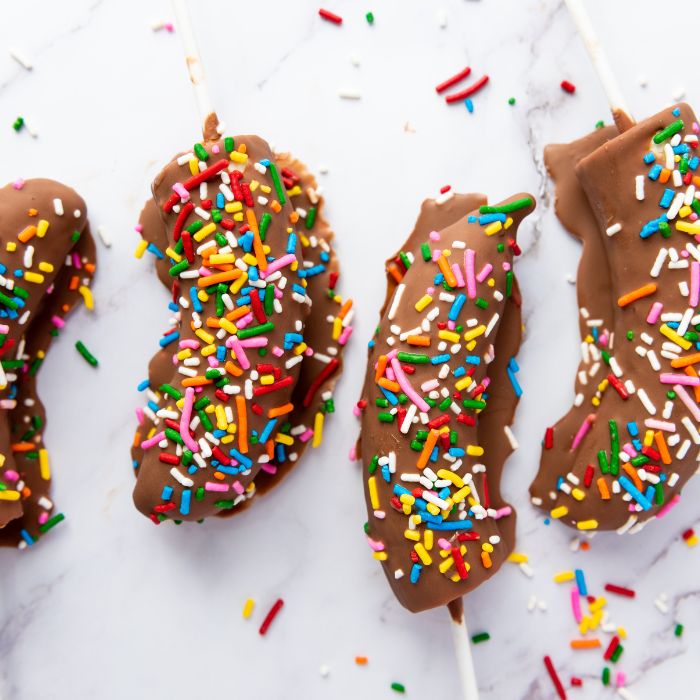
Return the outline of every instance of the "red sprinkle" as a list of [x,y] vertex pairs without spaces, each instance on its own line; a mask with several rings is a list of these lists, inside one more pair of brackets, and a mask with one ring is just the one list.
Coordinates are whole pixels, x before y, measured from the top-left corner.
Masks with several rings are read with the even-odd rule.
[[472,95],[481,89],[489,80],[489,75],[484,75],[471,86],[460,92],[449,95],[445,98],[447,103],[450,104],[461,101]]
[[553,684],[554,685],[560,700],[566,700],[567,696],[562,683],[553,665],[551,658],[548,655],[544,657],[544,662]]
[[695,534],[693,528],[689,528],[682,533],[682,538],[687,541],[688,540],[692,538]]
[[544,445],[544,449],[552,449],[553,445],[553,427],[548,427],[545,432]]
[[343,18],[325,9],[321,8],[319,11],[319,15],[324,19],[338,25],[342,24]]
[[450,191],[451,189],[451,185],[446,185],[440,188],[440,193],[443,194],[444,194]]
[[623,587],[608,583],[604,587],[606,591],[620,595],[632,598],[636,597],[636,591]]
[[570,94],[572,94],[575,92],[576,88],[574,84],[567,80],[563,80],[561,83],[561,88],[566,92]]
[[610,660],[617,647],[619,644],[619,638],[616,634],[611,640],[604,654],[604,660]]
[[436,92],[439,94],[446,90],[447,88],[451,87],[465,78],[468,77],[471,72],[471,68],[468,66],[463,70],[436,86]]
[[570,680],[572,686],[576,687],[580,687],[584,684],[582,679],[578,677],[572,676]]
[[259,629],[259,634],[264,636],[266,633],[272,622],[282,607],[284,602],[280,597],[273,605],[263,621]]

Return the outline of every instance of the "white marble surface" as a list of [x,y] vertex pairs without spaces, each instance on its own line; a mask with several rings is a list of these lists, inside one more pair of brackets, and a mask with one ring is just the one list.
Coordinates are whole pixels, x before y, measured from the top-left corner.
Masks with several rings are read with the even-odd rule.
[[[234,520],[184,528],[154,527],[132,508],[129,450],[139,383],[167,315],[165,294],[147,261],[135,261],[133,225],[157,168],[197,137],[197,121],[176,35],[150,30],[151,22],[173,19],[166,1],[75,0],[53,3],[26,0],[0,5],[0,180],[44,175],[70,182],[87,199],[92,223],[106,227],[114,245],[101,250],[95,291],[97,314],[76,313],[46,361],[39,384],[49,412],[47,439],[55,475],[55,500],[68,519],[31,551],[0,551],[0,695],[4,700],[148,698],[391,698],[394,679],[406,685],[408,697],[457,697],[458,683],[445,610],[412,615],[398,605],[363,540],[364,507],[358,470],[346,457],[357,430],[350,412],[364,368],[364,344],[372,331],[383,290],[382,260],[404,239],[423,200],[448,182],[461,191],[484,190],[494,200],[523,189],[537,194],[540,207],[522,231],[524,254],[517,267],[525,302],[526,336],[519,359],[524,393],[514,430],[522,447],[507,465],[505,493],[518,509],[518,550],[528,553],[535,575],[530,580],[513,564],[467,598],[466,608],[471,631],[489,630],[492,640],[473,648],[480,686],[485,700],[555,697],[541,659],[548,652],[566,682],[573,673],[586,680],[571,698],[608,698],[616,691],[601,687],[601,651],[571,652],[567,641],[577,635],[568,606],[568,588],[552,583],[553,572],[578,566],[596,593],[609,580],[637,588],[637,601],[608,598],[613,618],[630,632],[620,666],[635,698],[694,697],[700,644],[700,548],[690,550],[679,537],[684,528],[700,522],[700,479],[688,488],[681,506],[634,538],[598,535],[587,552],[570,552],[571,530],[545,524],[528,503],[526,489],[537,467],[542,430],[568,408],[577,356],[575,289],[565,278],[575,272],[580,248],[557,225],[541,163],[544,143],[579,137],[607,114],[605,101],[562,2],[555,0],[328,1],[327,6],[346,17],[340,29],[318,19],[318,1],[190,2],[199,37],[216,34],[218,44],[201,42],[216,104],[231,133],[256,132],[330,173],[322,178],[345,272],[343,290],[355,297],[358,312],[356,332],[324,445],[309,456],[283,486]],[[635,115],[649,114],[671,101],[675,89],[686,85],[690,102],[700,99],[693,42],[682,40],[693,0],[673,0],[660,8],[654,0],[588,1]],[[437,99],[432,87],[467,63],[492,82],[475,100],[475,114]],[[263,614],[279,595],[286,604],[266,638],[256,633]],[[81,337],[101,361],[96,372],[81,360],[72,346]],[[32,58],[35,70],[25,72],[7,54],[11,46]],[[40,136],[35,140],[9,127],[19,113]],[[248,596],[258,601],[252,621],[242,620],[241,607]],[[662,615],[652,603],[661,592],[668,594],[670,611]],[[527,612],[531,595],[547,603],[548,611]],[[359,102],[338,99],[342,88],[360,90]],[[563,77],[579,86],[574,97],[558,88]],[[687,625],[681,641],[671,634],[676,619]],[[672,37],[664,44],[659,33],[659,12]],[[662,64],[654,57],[662,48],[674,58]],[[369,656],[368,667],[356,667],[355,655]],[[371,29],[363,18],[369,8],[377,18]]]

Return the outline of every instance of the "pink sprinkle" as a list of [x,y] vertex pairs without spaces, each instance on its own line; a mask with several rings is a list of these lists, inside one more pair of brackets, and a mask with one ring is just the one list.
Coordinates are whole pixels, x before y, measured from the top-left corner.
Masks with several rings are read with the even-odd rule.
[[682,385],[689,386],[700,386],[700,377],[679,374],[667,373],[661,373],[659,378],[661,383],[668,384],[672,384],[675,382]]
[[357,457],[356,446],[352,445],[349,451],[348,457],[350,461],[354,462],[357,461]]
[[371,549],[377,552],[383,551],[386,548],[383,542],[367,537],[368,543]]
[[396,376],[396,380],[403,391],[413,403],[417,406],[419,410],[427,413],[431,409],[420,395],[415,391],[406,377],[397,358],[393,357],[391,360],[392,367]]
[[575,587],[571,589],[571,603],[574,617],[577,623],[581,623],[582,619],[582,615],[580,603],[580,596],[577,588]]
[[241,481],[237,481],[233,482],[232,487],[239,495],[241,495],[245,492],[245,488],[243,486],[240,482]]
[[475,262],[475,252],[472,248],[465,251],[465,267],[467,287],[467,293],[469,298],[472,299],[476,298]]
[[268,474],[273,475],[277,474],[277,468],[273,463],[267,462],[268,463],[263,463],[261,466],[261,470]]
[[344,346],[348,341],[353,331],[353,327],[349,326],[344,329],[339,337],[338,341],[339,345]]
[[489,276],[493,268],[491,264],[487,263],[477,275],[476,280],[481,283]]
[[45,512],[41,513],[38,518],[38,522],[41,526],[42,525],[48,521],[49,517],[49,513],[45,511]]
[[161,431],[150,438],[145,440],[141,442],[141,448],[145,450],[149,449],[160,442],[165,436],[164,431]]
[[238,337],[234,336],[230,336],[226,341],[226,345],[234,354],[236,359],[244,371],[250,368],[250,363]]
[[172,187],[173,191],[184,201],[189,200],[190,196],[189,192],[182,183],[176,182]]
[[205,491],[222,492],[227,492],[229,489],[229,485],[224,483],[212,482],[205,482]]
[[184,404],[182,410],[180,421],[180,434],[185,444],[191,451],[195,453],[199,451],[199,444],[191,437],[189,427],[194,399],[194,391],[192,387],[187,387],[185,391]]
[[666,515],[680,500],[680,495],[676,494],[673,498],[664,505],[657,513],[656,517],[660,518]]
[[439,538],[438,540],[438,544],[441,549],[446,551],[450,551],[452,547],[451,543],[446,539],[444,538]]
[[236,321],[236,326],[240,329],[246,328],[254,319],[253,313],[249,312]]
[[275,357],[280,357],[284,354],[284,350],[280,348],[278,347],[280,346],[274,346],[271,351],[273,355],[277,356]]
[[626,682],[626,676],[624,672],[620,671],[616,673],[616,687],[619,688],[624,687],[624,686]]
[[193,350],[199,349],[200,343],[193,339],[184,339],[179,341],[179,347],[185,349],[183,348],[190,349],[195,349]]
[[658,419],[645,419],[645,426],[652,429],[656,430],[660,430],[673,433],[677,430],[675,424],[670,422],[657,420]]
[[699,302],[700,292],[700,263],[694,260],[691,264],[691,277],[690,300],[690,305],[693,307],[697,307]]
[[308,428],[304,433],[302,433],[299,437],[299,438],[303,443],[307,442],[312,438],[314,433],[313,429]]
[[212,153],[217,154],[220,152],[220,148],[218,144],[214,144],[212,147]]
[[244,339],[239,341],[241,346],[245,348],[255,348],[266,347],[269,341],[268,337],[261,337],[257,336],[259,337],[255,337]]
[[494,518],[496,520],[511,515],[513,511],[511,506],[506,506],[496,510]]
[[143,230],[143,228],[142,224],[138,223],[140,224],[135,225],[134,228],[135,231],[140,234]]
[[265,279],[282,268],[296,262],[297,258],[294,254],[286,254],[268,264],[267,270],[259,272],[261,279]]
[[465,286],[465,281],[463,276],[461,270],[460,266],[455,262],[451,267],[451,268],[455,277],[457,281],[457,288],[461,288]]
[[663,304],[660,302],[654,302],[651,307],[646,319],[647,323],[654,325],[657,321],[663,309]]
[[675,384],[673,388],[677,395],[681,399],[695,419],[696,421],[700,422],[700,410],[695,401],[691,398],[681,384]]
[[435,262],[440,258],[442,254],[440,250],[436,249],[435,248],[432,252],[432,261]]
[[59,317],[55,315],[51,317],[51,319],[52,323],[58,328],[63,328],[65,325],[65,321]]
[[7,334],[9,331],[9,326],[8,326],[4,324],[0,324],[0,333],[5,334]]
[[142,425],[144,421],[144,414],[143,410],[139,406],[135,411],[137,417],[137,421],[139,425]]
[[440,240],[440,236],[439,232],[435,231],[431,231],[429,235],[429,239],[432,241],[436,241]]
[[25,182],[22,178],[18,178],[12,183],[12,187],[16,190],[20,190],[24,187],[25,183]]
[[19,478],[19,473],[14,470],[7,470],[4,474],[4,478],[9,481],[16,482]]
[[590,421],[586,418],[581,425],[573,440],[571,448],[572,450],[576,449],[587,433],[590,429],[591,425]]

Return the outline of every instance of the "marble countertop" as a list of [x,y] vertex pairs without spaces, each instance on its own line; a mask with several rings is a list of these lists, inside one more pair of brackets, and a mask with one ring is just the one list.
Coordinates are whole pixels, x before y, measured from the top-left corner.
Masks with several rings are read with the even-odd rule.
[[[538,197],[539,207],[522,230],[523,258],[516,264],[525,304],[525,338],[518,361],[524,394],[513,430],[521,446],[506,466],[504,494],[518,509],[518,551],[528,554],[532,577],[512,563],[464,601],[471,632],[489,631],[491,639],[473,649],[483,699],[554,698],[542,658],[549,653],[567,686],[572,674],[585,680],[568,697],[584,699],[617,697],[600,683],[602,651],[571,651],[568,641],[577,635],[569,608],[568,588],[552,581],[555,572],[580,567],[596,594],[608,581],[636,588],[636,601],[607,595],[612,621],[626,628],[625,653],[613,669],[626,672],[629,698],[690,697],[700,646],[700,548],[688,548],[680,533],[700,523],[700,479],[689,485],[680,506],[637,536],[598,535],[576,552],[575,533],[558,525],[547,526],[528,502],[527,487],[536,471],[542,431],[570,406],[578,349],[574,276],[580,249],[556,221],[542,159],[544,144],[579,137],[607,115],[605,99],[561,0],[455,0],[354,3],[349,0],[328,0],[327,7],[345,17],[341,28],[320,20],[313,0],[259,3],[191,2],[193,20],[203,44],[202,51],[216,106],[231,133],[256,132],[328,173],[321,176],[344,270],[342,291],[357,301],[356,330],[323,445],[308,456],[284,485],[235,520],[190,527],[154,527],[132,507],[129,449],[135,424],[136,389],[167,317],[166,294],[154,276],[152,261],[134,259],[136,218],[159,166],[198,137],[197,118],[176,35],[151,26],[174,19],[167,1],[71,0],[55,4],[29,0],[0,7],[0,175],[3,182],[19,177],[55,177],[73,185],[87,200],[91,221],[110,235],[112,248],[100,247],[95,313],[77,312],[48,356],[39,384],[49,415],[47,438],[55,478],[54,496],[67,521],[29,551],[0,551],[0,699],[153,698],[393,698],[392,681],[405,684],[407,697],[460,696],[446,610],[411,615],[395,601],[363,538],[364,506],[358,467],[346,458],[357,431],[351,410],[364,369],[365,350],[384,293],[382,262],[409,232],[422,200],[447,183],[460,191],[485,191],[493,201],[525,189]],[[662,25],[655,0],[587,1],[634,115],[650,115],[684,92],[691,103],[700,100],[693,44],[671,36],[672,65],[657,59],[663,25],[693,22],[691,0],[666,3]],[[474,114],[436,98],[433,86],[467,64],[492,81],[474,100]],[[278,596],[286,603],[267,636],[259,636],[257,626]],[[97,371],[82,361],[73,347],[81,338],[101,362]],[[9,48],[30,58],[35,68],[28,72],[10,57]],[[244,620],[240,611],[248,596],[257,601],[252,619]],[[20,114],[38,137],[10,128]],[[577,84],[574,96],[561,91],[562,78]],[[682,637],[673,636],[676,621],[687,625]],[[343,90],[359,93],[359,100],[340,99]],[[370,9],[377,19],[371,28],[363,16]],[[667,595],[666,613],[654,602]]]

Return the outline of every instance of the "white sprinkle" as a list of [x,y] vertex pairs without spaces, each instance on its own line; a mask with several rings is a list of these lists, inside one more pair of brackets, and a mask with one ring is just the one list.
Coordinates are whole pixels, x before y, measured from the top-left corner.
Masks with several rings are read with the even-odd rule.
[[533,578],[534,574],[533,568],[526,562],[519,563],[519,568],[523,574],[529,578]]
[[439,9],[436,16],[437,18],[438,26],[442,29],[446,28],[447,24],[447,12],[443,9]]
[[187,152],[177,158],[177,161],[178,165],[184,165],[188,163],[189,163],[189,161],[194,159],[194,153],[192,152]]
[[684,98],[685,94],[685,88],[682,86],[677,86],[672,94],[673,101],[678,102]]
[[185,476],[175,467],[170,470],[170,474],[182,485],[187,488],[191,488],[194,484],[193,480]]
[[342,89],[338,91],[338,95],[341,99],[350,100],[360,100],[362,95],[360,91],[355,89]]
[[644,175],[640,175],[635,177],[636,195],[636,199],[640,201],[644,200]]
[[612,236],[616,234],[621,231],[621,227],[622,228],[620,223],[615,223],[606,229],[606,233],[608,236]]
[[506,425],[504,428],[504,432],[510,444],[513,451],[517,450],[519,446],[517,441],[510,427]]
[[97,231],[98,235],[102,242],[104,246],[108,248],[111,247],[111,240],[107,234],[106,227],[102,226],[98,226]]
[[397,311],[405,289],[405,284],[402,283],[397,286],[388,315],[388,320],[393,320],[395,316]]
[[394,578],[397,580],[401,579],[404,575],[404,574],[403,570],[399,568],[400,569],[396,569],[394,573]]
[[650,274],[653,277],[658,277],[662,267],[669,253],[666,248],[661,248],[658,253],[655,261],[652,267]]
[[640,388],[637,392],[638,397],[644,406],[648,413],[652,415],[656,415],[656,408],[649,398],[644,389]]
[[320,666],[319,672],[322,678],[327,678],[330,673],[330,668],[329,666],[324,664]]
[[30,59],[24,54],[16,49],[12,48],[9,51],[11,57],[21,66],[28,71],[33,69],[33,65]]
[[57,216],[63,216],[64,212],[62,200],[60,198],[56,198],[53,200],[54,210]]

